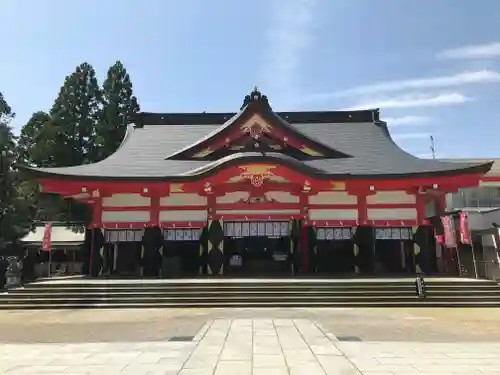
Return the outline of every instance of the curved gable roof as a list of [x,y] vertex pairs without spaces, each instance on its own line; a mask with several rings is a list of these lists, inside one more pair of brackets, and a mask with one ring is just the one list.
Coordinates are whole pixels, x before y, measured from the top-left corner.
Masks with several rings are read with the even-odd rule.
[[[344,159],[321,159],[302,162],[294,159],[293,166],[303,164],[309,170],[324,174],[324,178],[371,178],[375,179],[394,178],[402,178],[420,175],[459,174],[464,173],[486,173],[492,165],[488,162],[472,163],[443,162],[437,160],[419,159],[405,152],[395,144],[381,127],[372,123],[323,123],[307,124],[290,124],[311,138],[316,138],[333,145],[337,149],[351,153],[353,157]],[[79,179],[109,179],[132,180],[136,179],[157,180],[190,176],[196,175],[196,171],[204,170],[228,161],[243,160],[238,155],[221,159],[217,162],[207,161],[187,161],[165,160],[164,156],[181,147],[189,146],[198,139],[216,131],[219,125],[172,125],[162,126],[154,125],[133,129],[128,135],[120,148],[108,158],[98,163],[62,168],[26,168],[39,177],[53,177]],[[277,156],[273,154],[266,154],[270,156],[287,159],[286,155]],[[252,157],[257,157],[266,155],[252,152]]]
[[255,115],[259,116],[270,125],[273,126],[287,134],[299,140],[309,147],[321,153],[322,157],[331,159],[340,158],[351,158],[350,154],[345,152],[341,152],[330,145],[299,131],[278,115],[273,111],[264,97],[257,93],[259,96],[255,100],[249,99],[243,108],[215,130],[190,145],[166,157],[166,160],[212,160],[211,155],[205,158],[195,159],[191,156],[199,152],[208,148],[214,143],[216,139],[223,139],[232,132],[234,131],[235,127],[241,126]]
[[[121,145],[115,153],[98,163],[62,168],[24,168],[39,177],[104,180],[164,180],[195,179],[202,174],[213,173],[224,166],[249,160],[266,162],[273,161],[279,164],[285,164],[306,174],[313,174],[316,178],[335,179],[372,179],[405,178],[415,176],[432,176],[473,173],[486,173],[492,166],[492,162],[470,163],[444,162],[436,160],[420,159],[402,150],[391,138],[385,123],[378,121],[378,111],[369,122],[369,114],[377,112],[355,112],[352,120],[350,113],[344,111],[336,112],[318,112],[318,118],[314,116],[316,112],[285,113],[283,118],[272,111],[265,100],[246,101],[244,109],[228,118],[232,114],[183,114],[173,118],[190,116],[200,120],[199,124],[148,125],[143,123],[128,131]],[[234,154],[216,161],[210,160],[174,160],[180,155],[209,142],[213,136],[223,134],[245,116],[251,115],[258,112],[274,125],[304,140],[332,153],[333,157],[302,161],[297,160],[283,154],[269,153],[256,153]],[[324,119],[329,121],[319,122]]]

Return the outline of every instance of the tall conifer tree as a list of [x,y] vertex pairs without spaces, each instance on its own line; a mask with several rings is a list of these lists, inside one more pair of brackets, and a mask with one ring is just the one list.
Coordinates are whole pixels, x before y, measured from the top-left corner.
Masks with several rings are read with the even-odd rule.
[[125,135],[128,124],[132,122],[133,115],[140,110],[137,98],[133,94],[133,86],[129,74],[121,62],[118,61],[110,67],[107,73],[107,77],[103,83],[102,94],[103,107],[99,123],[97,129],[97,143],[99,159],[103,159],[115,152],[120,145]]
[[54,167],[73,166],[94,162],[97,158],[95,145],[96,129],[102,108],[101,104],[102,96],[93,67],[87,63],[83,63],[77,67],[75,72],[67,77],[50,111],[52,129],[46,129],[47,133],[55,137],[54,141],[55,149],[51,150],[54,156]]
[[5,252],[6,250],[13,249],[20,239],[28,233],[31,227],[32,219],[35,209],[32,197],[26,194],[24,183],[15,167],[15,163],[17,159],[16,140],[10,126],[10,122],[15,115],[0,92],[0,252]]

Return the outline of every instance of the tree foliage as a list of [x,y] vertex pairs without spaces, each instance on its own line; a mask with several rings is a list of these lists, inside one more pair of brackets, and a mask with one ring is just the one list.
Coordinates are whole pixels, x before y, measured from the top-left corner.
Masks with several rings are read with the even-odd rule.
[[8,123],[15,115],[12,111],[12,109],[8,104],[4,98],[2,93],[0,91],[0,121],[3,122]]
[[[43,141],[52,141],[54,147],[47,146],[47,150],[53,153],[55,166],[61,167],[66,166],[74,166],[94,162],[96,154],[94,145],[96,127],[101,111],[101,91],[93,67],[86,62],[77,67],[75,72],[67,77],[50,111],[51,120],[48,124],[47,135]],[[52,135],[55,139],[47,139]]]
[[[131,79],[122,63],[118,61],[107,71],[107,76],[101,89],[98,83],[93,67],[87,63],[80,64],[72,74],[66,77],[57,97],[49,112],[36,111],[22,129],[18,145],[19,163],[35,167],[58,167],[75,166],[100,161],[116,151],[124,137],[127,126],[132,120],[132,116],[140,110],[137,99],[133,94]],[[40,211],[44,220],[64,220],[89,222],[91,215],[89,208],[74,201],[41,194],[39,198]]]
[[107,77],[103,83],[102,94],[102,111],[99,122],[96,129],[97,137],[98,156],[100,160],[109,156],[117,150],[126,133],[127,125],[132,122],[132,116],[140,110],[137,99],[133,94],[133,86],[129,75],[121,62],[118,61],[110,67],[107,73]]
[[[34,113],[26,125],[22,128],[19,143],[20,162],[35,167],[60,167],[73,166],[90,163],[97,160],[97,148],[95,147],[96,129],[102,110],[102,96],[93,67],[87,63],[81,63],[72,74],[66,77],[57,97],[49,113],[41,112]],[[43,219],[48,220],[88,221],[91,214],[86,206],[70,200],[65,200],[60,197],[49,196],[42,194],[39,198],[40,211]]]
[[49,131],[55,128],[51,126],[51,118],[49,114],[42,111],[34,113],[26,124],[21,130],[20,136],[18,142],[19,163],[26,165],[37,167],[42,167],[54,165],[55,163],[54,157],[50,150],[56,149],[55,139],[54,134],[50,134]]
[[0,251],[15,247],[19,240],[29,232],[36,209],[34,197],[27,181],[23,180],[18,172],[15,168],[15,163],[18,156],[16,146],[16,140],[10,126],[10,122],[14,116],[14,113],[0,93]]

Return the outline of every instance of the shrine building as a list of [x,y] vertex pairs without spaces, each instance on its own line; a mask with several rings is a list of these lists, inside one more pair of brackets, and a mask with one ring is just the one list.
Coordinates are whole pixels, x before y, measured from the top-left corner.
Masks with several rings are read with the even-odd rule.
[[119,274],[152,277],[240,276],[315,275],[330,277],[371,275],[436,274],[436,248],[433,228],[427,219],[444,211],[445,195],[466,188],[478,186],[482,176],[490,170],[492,163],[447,162],[417,158],[402,150],[393,140],[385,122],[381,121],[378,110],[343,111],[274,112],[265,96],[255,89],[245,100],[238,113],[138,113],[116,152],[103,161],[93,164],[56,168],[26,168],[46,193],[55,193],[92,206],[93,220],[85,236],[83,272],[94,275]]

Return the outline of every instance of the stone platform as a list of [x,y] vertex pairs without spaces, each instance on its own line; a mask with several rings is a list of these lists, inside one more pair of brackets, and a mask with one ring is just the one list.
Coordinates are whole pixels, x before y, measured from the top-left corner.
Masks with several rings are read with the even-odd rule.
[[[414,281],[417,275],[412,275],[407,277],[362,277],[340,278],[295,277],[277,278],[237,278],[223,277],[213,278],[209,277],[191,278],[168,279],[154,278],[128,278],[111,277],[93,278],[82,276],[74,276],[45,278],[37,280],[35,284],[56,285],[63,284],[70,285],[90,284],[99,285],[140,284],[176,284],[180,283],[187,284],[204,284],[209,283],[213,284],[240,283],[259,283],[263,284],[272,283],[295,284],[314,283],[344,283],[348,282],[365,283],[406,283],[409,281]],[[454,277],[435,277],[425,277],[426,282],[435,283],[447,283],[451,282],[456,283],[483,282],[483,279],[464,278]]]
[[148,308],[200,308],[297,307],[301,308],[314,307],[443,307],[500,307],[500,286],[495,281],[457,278],[426,277],[425,298],[416,295],[415,277],[374,278],[262,278],[224,278],[167,279],[66,277],[38,281],[0,295],[0,310],[57,309],[125,309]]
[[472,375],[500,373],[500,343],[432,343],[410,342],[359,342],[335,336],[319,324],[309,319],[260,319],[216,319],[208,321],[193,337],[172,337],[170,341],[48,344],[3,344],[0,348],[0,373],[14,375],[28,374],[75,375],[117,375],[337,375],[396,375],[413,374],[417,375],[456,374]]

